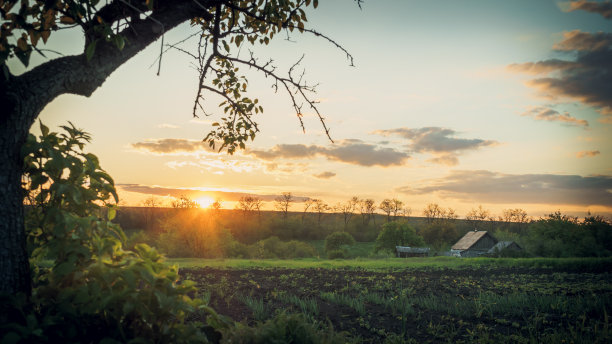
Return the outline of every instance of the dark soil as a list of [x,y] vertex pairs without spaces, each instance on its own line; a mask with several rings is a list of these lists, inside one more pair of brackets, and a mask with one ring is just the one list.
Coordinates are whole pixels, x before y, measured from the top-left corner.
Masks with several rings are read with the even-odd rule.
[[[377,293],[391,299],[403,293],[411,298],[431,296],[461,300],[477,298],[482,292],[491,292],[501,295],[516,293],[540,293],[544,295],[561,295],[565,297],[584,295],[602,295],[608,297],[612,294],[612,275],[608,273],[587,273],[540,268],[426,269],[400,271],[379,271],[328,269],[233,269],[199,268],[180,270],[182,277],[196,281],[199,289],[204,293],[210,293],[210,304],[218,313],[248,324],[255,324],[254,313],[243,301],[246,296],[263,301],[271,317],[277,312],[301,312],[298,306],[279,301],[279,294],[291,294],[303,299],[315,299],[318,306],[317,319],[330,322],[336,330],[345,331],[365,342],[375,343],[380,342],[391,332],[398,334],[404,333],[420,342],[437,342],[450,340],[449,336],[454,335],[453,341],[470,341],[466,338],[469,329],[481,328],[487,331],[522,334],[527,319],[471,314],[460,316],[444,313],[428,307],[413,305],[414,313],[405,318],[382,305],[365,301],[366,314],[362,315],[352,308],[323,300],[320,293],[327,292],[348,295],[355,298],[371,293]],[[544,314],[544,324],[560,319],[555,315],[551,314],[547,319]],[[438,333],[446,337],[437,338]]]

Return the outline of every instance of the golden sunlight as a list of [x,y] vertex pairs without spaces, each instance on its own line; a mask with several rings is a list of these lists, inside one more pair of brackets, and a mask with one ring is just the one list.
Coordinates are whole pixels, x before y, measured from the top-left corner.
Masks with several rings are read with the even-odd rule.
[[203,196],[203,197],[196,198],[194,201],[198,203],[201,208],[207,208],[212,204],[216,201],[215,200],[207,196]]

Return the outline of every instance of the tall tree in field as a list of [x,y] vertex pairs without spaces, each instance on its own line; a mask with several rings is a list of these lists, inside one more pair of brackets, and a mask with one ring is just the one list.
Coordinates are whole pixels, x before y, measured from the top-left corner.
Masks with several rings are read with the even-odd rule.
[[443,208],[442,208],[436,203],[429,203],[431,204],[427,204],[427,205],[423,211],[423,214],[426,219],[427,223],[431,223],[436,221],[442,218],[443,217],[445,212]]
[[477,230],[482,228],[485,220],[490,217],[490,211],[482,207],[482,205],[479,205],[478,208],[474,208],[467,213],[466,218],[471,227],[475,230]]
[[314,204],[314,209],[317,213],[317,224],[319,228],[321,225],[322,216],[328,211],[330,210],[330,206],[320,199],[315,199],[313,200]]
[[305,218],[308,211],[315,203],[315,200],[310,198],[305,201],[304,202],[304,206],[301,219],[301,222],[304,223]]
[[391,199],[385,199],[380,203],[379,207],[387,216],[387,222],[390,222],[390,217],[394,207],[393,202]]
[[393,213],[394,220],[397,220],[397,216],[401,216],[403,209],[403,205],[404,205],[403,201],[402,201],[395,198],[391,200],[392,213]]
[[284,192],[279,196],[275,198],[275,208],[283,214],[283,218],[287,220],[288,212],[288,211],[294,201],[294,199],[291,193],[292,192]]
[[341,213],[342,213],[344,222],[344,228],[346,229],[350,220],[354,214],[355,211],[359,202],[359,197],[355,196],[351,198],[351,199],[344,203],[339,203],[337,206],[337,211]]
[[[213,96],[219,98],[224,115],[205,138],[211,146],[233,152],[254,138],[259,129],[253,116],[264,111],[257,99],[247,97],[248,80],[240,74],[240,68],[257,71],[273,82],[274,89],[286,92],[301,123],[302,114],[305,109],[318,116],[327,134],[328,130],[314,100],[310,96],[314,86],[305,83],[296,63],[286,74],[276,69],[272,60],[261,60],[252,54],[245,54],[249,46],[259,44],[267,45],[274,37],[292,33],[309,33],[328,41],[345,53],[352,65],[352,57],[337,43],[307,26],[306,7],[317,7],[318,0],[273,0],[263,1],[229,0],[78,0],[32,1],[0,0],[0,219],[0,292],[30,292],[30,274],[25,242],[23,199],[21,187],[22,159],[20,151],[32,124],[46,105],[61,94],[74,94],[89,97],[119,67],[152,43],[163,37],[164,33],[185,21],[201,29],[194,52],[190,52],[199,74],[192,115],[211,113],[211,109],[204,109],[204,99]],[[20,75],[12,74],[8,64],[17,60],[27,67],[32,53],[44,53],[42,46],[59,29],[82,30],[84,43],[80,54],[55,58],[28,70]]]
[[238,203],[237,206],[238,209],[242,210],[244,217],[246,217],[250,214],[256,211],[259,213],[261,206],[263,201],[258,197],[248,195],[250,196],[244,196],[240,198]]
[[374,223],[375,225],[374,212],[376,211],[376,207],[375,202],[373,199],[363,199],[359,202],[361,217],[362,215],[362,222],[364,225],[368,225],[371,219],[374,219]]

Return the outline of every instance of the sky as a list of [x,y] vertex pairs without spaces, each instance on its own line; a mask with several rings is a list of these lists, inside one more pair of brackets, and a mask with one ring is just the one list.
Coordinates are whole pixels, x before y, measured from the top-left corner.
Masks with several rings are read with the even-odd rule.
[[[222,112],[211,102],[206,111],[214,115],[194,118],[191,113],[199,79],[190,56],[173,49],[163,55],[160,76],[156,75],[160,40],[122,66],[89,98],[62,94],[45,108],[39,118],[53,129],[70,121],[94,135],[89,150],[99,156],[102,166],[114,177],[123,204],[136,206],[152,194],[168,204],[173,197],[188,196],[205,207],[218,198],[226,209],[245,194],[261,197],[271,209],[274,197],[288,191],[300,199],[319,198],[331,205],[356,197],[373,199],[378,203],[387,197],[401,199],[418,217],[429,202],[452,208],[461,216],[480,205],[499,216],[504,209],[522,208],[535,218],[558,210],[581,217],[588,212],[612,216],[612,3],[584,1],[573,2],[518,0],[412,1],[366,0],[360,9],[353,0],[321,1],[317,10],[308,10],[309,26],[339,42],[355,59],[352,67],[345,54],[327,41],[312,35],[292,34],[290,41],[279,37],[268,46],[251,48],[262,60],[273,58],[280,71],[285,71],[301,57],[306,80],[318,84],[316,98],[334,143],[327,138],[315,114],[305,111],[303,134],[287,94],[273,92],[270,79],[246,70],[251,97],[258,98],[265,112],[255,118],[261,131],[247,149],[231,155],[214,152],[202,141]],[[81,52],[83,43],[78,32],[59,32],[48,45],[69,55]],[[187,23],[165,34],[164,43],[175,43],[195,32]],[[196,47],[191,39],[180,46],[187,51]],[[10,68],[18,74],[22,68],[14,63]],[[304,206],[297,202],[292,209],[298,211]]]

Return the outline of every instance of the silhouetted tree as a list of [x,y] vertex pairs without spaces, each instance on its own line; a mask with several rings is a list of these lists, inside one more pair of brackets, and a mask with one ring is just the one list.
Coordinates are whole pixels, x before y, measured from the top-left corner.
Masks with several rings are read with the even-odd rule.
[[283,214],[283,218],[286,219],[288,214],[288,211],[294,201],[294,199],[291,193],[292,192],[284,192],[279,196],[275,198],[275,208]]

